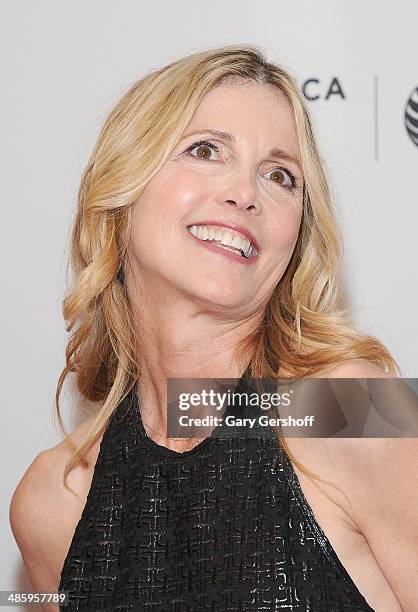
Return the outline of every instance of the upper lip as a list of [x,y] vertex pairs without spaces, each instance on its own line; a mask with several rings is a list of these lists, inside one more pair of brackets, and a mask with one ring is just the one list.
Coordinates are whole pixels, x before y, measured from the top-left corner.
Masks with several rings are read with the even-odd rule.
[[256,239],[252,233],[246,228],[240,225],[235,223],[217,220],[205,220],[201,221],[197,221],[188,225],[189,228],[193,225],[207,225],[218,226],[228,228],[235,231],[240,233],[248,238],[255,248],[260,252],[260,247]]

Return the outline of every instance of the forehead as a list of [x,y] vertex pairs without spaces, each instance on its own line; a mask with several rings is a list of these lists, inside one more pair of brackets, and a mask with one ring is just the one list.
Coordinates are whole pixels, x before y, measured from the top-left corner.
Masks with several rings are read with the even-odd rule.
[[261,84],[253,82],[222,82],[211,89],[202,99],[188,127],[187,132],[191,129],[208,128],[216,128],[233,132],[238,140],[255,139],[269,146],[281,146],[285,144],[291,153],[297,156],[298,152],[298,145],[292,110],[290,103],[283,93],[275,86],[268,84]]

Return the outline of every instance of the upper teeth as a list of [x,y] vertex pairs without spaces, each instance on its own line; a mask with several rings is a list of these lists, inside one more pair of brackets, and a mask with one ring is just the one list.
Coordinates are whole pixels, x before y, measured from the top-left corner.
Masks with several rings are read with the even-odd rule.
[[230,246],[242,250],[245,256],[249,257],[253,250],[253,245],[247,238],[237,235],[232,235],[231,232],[222,230],[218,226],[202,225],[197,226],[193,225],[187,228],[193,235],[202,240],[215,240],[220,242],[226,246]]

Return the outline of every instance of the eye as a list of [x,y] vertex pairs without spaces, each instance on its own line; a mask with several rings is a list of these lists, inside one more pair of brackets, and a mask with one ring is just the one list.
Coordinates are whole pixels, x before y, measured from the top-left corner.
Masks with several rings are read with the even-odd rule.
[[[212,151],[219,153],[219,148],[211,142],[204,140],[194,142],[194,143],[187,148],[185,152],[196,159],[199,159],[205,161],[215,161],[210,158]],[[273,179],[274,182],[292,191],[299,185],[293,173],[285,167],[277,166],[270,171],[271,175],[276,175],[277,178]],[[192,153],[196,150],[196,154]]]
[[283,167],[274,167],[270,172],[270,176],[274,176],[278,177],[272,180],[280,185],[292,190],[297,187],[297,182],[296,178],[293,173],[289,170]]
[[[212,150],[218,152],[219,152],[218,147],[211,143],[207,141],[198,141],[189,146],[186,150],[186,152],[197,159],[201,159],[205,161],[213,161],[209,159]],[[191,153],[196,148],[196,155]]]

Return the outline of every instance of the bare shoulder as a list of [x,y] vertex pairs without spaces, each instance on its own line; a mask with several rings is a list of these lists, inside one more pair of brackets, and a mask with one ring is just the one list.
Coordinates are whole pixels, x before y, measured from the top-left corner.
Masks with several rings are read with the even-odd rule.
[[[314,484],[296,467],[296,471],[305,489],[315,498],[314,488],[321,491],[335,503],[331,507],[343,511],[344,519],[352,530],[356,530],[364,535],[375,559],[384,573],[404,610],[418,610],[418,586],[416,579],[418,572],[418,458],[418,439],[414,437],[377,438],[288,438],[289,449],[305,467],[314,472],[324,481]],[[316,377],[355,378],[397,378],[377,366],[361,359],[356,359],[330,367]],[[389,398],[398,412],[400,405],[411,400],[405,385],[400,384],[395,387],[397,394]],[[416,397],[410,413],[417,418]]]
[[[367,470],[367,464],[376,454],[384,453],[389,439],[367,438],[346,438],[342,437],[320,438],[290,438],[285,439],[290,450],[301,463],[317,474],[320,478],[332,483],[350,492],[350,506],[352,510],[354,506],[353,494],[357,494],[361,488],[361,483],[366,482]],[[312,376],[312,378],[393,378],[393,376],[374,364],[364,359],[352,359],[331,366]],[[335,499],[343,501],[338,495]]]
[[[10,503],[9,518],[12,531],[22,556],[30,580],[36,592],[57,592],[62,567],[76,527],[84,507],[91,482],[100,447],[101,436],[87,454],[88,467],[79,465],[70,472],[67,482],[72,491],[64,487],[63,479],[64,469],[71,454],[71,450],[65,440],[53,447],[40,452],[25,471],[15,490]],[[97,414],[97,410],[89,416],[70,434],[73,441],[78,444],[86,436]],[[45,607],[44,611],[56,609],[56,607]]]
[[357,358],[344,361],[330,366],[314,376],[315,377],[346,378],[393,378],[392,374],[386,372],[385,370],[363,358]]

